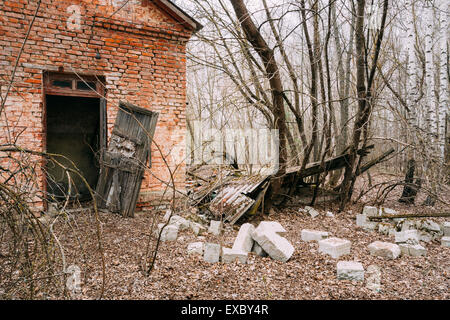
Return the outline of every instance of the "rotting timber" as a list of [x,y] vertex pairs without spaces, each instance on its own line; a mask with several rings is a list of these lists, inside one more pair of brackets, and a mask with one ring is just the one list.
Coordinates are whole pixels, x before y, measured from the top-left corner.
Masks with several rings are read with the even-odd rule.
[[[241,218],[253,216],[260,212],[267,212],[269,208],[265,207],[266,201],[265,197],[275,173],[262,169],[257,174],[243,175],[241,171],[227,166],[222,168],[204,165],[193,168],[187,174],[192,178],[188,194],[192,205],[199,207],[201,211],[206,211],[215,219],[234,224]],[[304,181],[307,177],[344,168],[348,162],[349,154],[345,153],[322,162],[309,163],[303,170],[299,166],[287,168],[286,173],[282,178],[281,194],[276,196],[283,199],[291,195],[296,195],[296,201],[308,205],[313,196],[312,187]],[[394,152],[393,148],[378,157],[363,164],[357,174],[360,175],[375,165],[381,162]],[[335,191],[321,190],[320,200],[324,202],[337,200],[339,193]],[[357,151],[360,156],[367,156],[374,147],[370,145]]]

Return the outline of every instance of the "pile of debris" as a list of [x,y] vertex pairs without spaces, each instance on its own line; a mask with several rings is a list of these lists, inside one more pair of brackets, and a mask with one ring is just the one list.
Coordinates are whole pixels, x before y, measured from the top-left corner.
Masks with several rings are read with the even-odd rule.
[[[188,168],[187,172],[191,179],[187,184],[190,203],[193,207],[198,207],[201,212],[209,216],[213,220],[221,220],[232,225],[242,218],[252,216],[258,212],[263,212],[265,207],[266,193],[276,172],[269,168],[262,168],[255,173],[248,174],[241,170],[237,169],[237,165],[223,166],[199,165]],[[313,198],[322,202],[335,201],[340,194],[332,190],[321,189],[319,194],[304,181],[309,177],[343,168],[348,162],[349,154],[345,153],[336,157],[321,162],[309,163],[304,168],[300,166],[288,167],[282,179],[281,194],[288,195],[287,202],[306,203],[311,203]],[[361,166],[358,175],[363,173],[373,166],[387,158],[395,150],[391,149]],[[370,145],[357,151],[360,156],[367,156],[374,146]]]
[[[201,254],[206,262],[215,263],[220,261],[224,263],[230,263],[236,261],[243,263],[247,263],[248,254],[251,252],[263,257],[268,256],[275,260],[286,262],[290,259],[295,249],[288,240],[282,236],[288,232],[278,222],[270,221],[263,221],[255,228],[251,223],[246,223],[241,226],[232,248],[221,247],[221,244],[211,243],[196,242],[189,244],[187,250],[189,254]],[[170,212],[168,212],[167,223],[159,223],[155,235],[160,237],[161,241],[174,241],[177,239],[179,230],[185,230],[190,228],[197,236],[207,229],[201,224],[186,219],[176,215],[170,217]],[[215,235],[219,235],[222,230],[222,222],[212,220],[208,232]]]
[[379,208],[370,206],[365,206],[362,213],[356,216],[356,225],[366,230],[375,231],[385,235],[395,237],[395,242],[400,244],[400,248],[403,253],[415,256],[425,255],[426,250],[419,242],[427,243],[440,239],[442,246],[450,247],[450,222],[445,222],[441,225],[430,219],[416,218],[405,218],[398,214],[395,210],[382,207]]

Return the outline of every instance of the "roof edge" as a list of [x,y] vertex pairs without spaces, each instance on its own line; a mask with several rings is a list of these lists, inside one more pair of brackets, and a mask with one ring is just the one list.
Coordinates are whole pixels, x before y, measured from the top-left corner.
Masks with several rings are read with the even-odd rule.
[[155,0],[152,2],[161,9],[167,13],[173,18],[183,23],[184,26],[196,32],[200,31],[204,26],[201,24],[182,9],[170,0]]

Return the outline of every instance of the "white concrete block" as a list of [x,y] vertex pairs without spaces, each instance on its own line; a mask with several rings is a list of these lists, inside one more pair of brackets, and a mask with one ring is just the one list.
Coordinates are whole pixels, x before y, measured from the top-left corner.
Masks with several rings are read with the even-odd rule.
[[378,226],[378,232],[382,234],[387,235],[395,234],[395,229],[391,224],[387,223],[379,223]]
[[407,231],[396,232],[395,235],[395,242],[397,243],[401,243],[418,244],[419,240],[419,234],[417,230],[405,230]]
[[441,240],[441,245],[445,247],[450,247],[450,237],[442,237]]
[[379,211],[380,216],[381,215],[386,214],[391,215],[399,213],[396,210],[384,207],[381,207]]
[[328,238],[329,234],[328,232],[312,230],[307,229],[303,229],[301,232],[301,239],[304,241],[317,241]]
[[199,235],[206,231],[206,228],[200,224],[195,222],[190,221],[190,227],[193,232],[195,235]]
[[252,232],[252,237],[263,249],[272,259],[278,260],[284,262],[288,261],[292,255],[295,249],[289,242],[288,240],[280,236],[279,232],[285,230],[278,222],[278,225],[274,224],[265,224],[264,225],[262,221],[259,226]]
[[241,251],[228,248],[222,248],[222,262],[225,263],[232,263],[236,261],[246,264],[248,256],[248,252]]
[[314,218],[319,215],[319,212],[313,208],[309,206],[305,206],[305,210],[307,210],[308,214],[313,218]]
[[332,212],[328,211],[327,210],[326,217],[334,217],[334,214]]
[[418,244],[414,244],[403,243],[399,244],[400,249],[403,255],[409,255],[415,257],[422,256],[426,255],[427,249],[422,246]]
[[358,262],[352,261],[339,261],[337,264],[337,278],[341,280],[351,280],[364,281],[364,269],[362,264]]
[[431,220],[427,220],[422,224],[422,228],[426,230],[440,233],[441,231],[440,225],[435,222]]
[[194,254],[203,255],[204,253],[204,243],[202,242],[193,242],[195,243],[191,243],[188,245],[187,252],[189,254]]
[[395,259],[400,256],[401,251],[399,246],[395,244],[386,242],[376,241],[375,241],[368,246],[369,251],[372,255],[379,256],[389,259]]
[[164,220],[165,222],[169,220],[171,213],[172,215],[172,210],[170,209],[168,209],[165,214],[163,218],[163,222]]
[[444,222],[442,225],[442,230],[445,237],[450,236],[450,222]]
[[169,223],[176,226],[182,231],[188,229],[190,226],[190,222],[184,218],[178,215],[175,215],[170,218],[170,222]]
[[211,263],[214,263],[219,262],[221,253],[221,246],[218,244],[210,243],[206,243],[204,247],[204,261]]
[[349,240],[341,239],[334,237],[332,238],[325,239],[319,241],[319,252],[328,254],[332,257],[336,259],[340,257],[341,256],[346,255],[350,253],[351,243]]
[[287,232],[283,226],[278,222],[272,221],[263,221],[258,225],[258,229],[259,227],[264,228],[269,228],[274,232],[281,236],[282,235],[286,234]]
[[163,230],[163,228],[165,224],[164,223],[160,223],[155,231],[156,236],[157,236],[161,233],[160,241],[174,241],[177,239],[178,233],[178,227],[174,225],[167,225]]
[[356,223],[358,227],[364,227],[368,221],[367,216],[368,215],[362,214],[357,214],[356,217]]
[[209,226],[208,232],[217,236],[218,235],[220,235],[222,227],[222,222],[220,221],[216,221],[212,220],[210,223],[210,228]]
[[377,207],[369,206],[365,206],[363,209],[362,215],[363,214],[364,214],[369,217],[371,217],[378,216],[380,212]]
[[236,236],[232,249],[236,251],[251,252],[251,251],[253,247],[254,241],[252,237],[252,232],[256,229],[253,225],[249,223],[246,223],[241,226],[237,236]]
[[433,238],[429,233],[422,231],[419,234],[419,240],[427,243],[431,242],[433,239]]
[[268,255],[259,244],[255,241],[252,243],[254,243],[253,245],[252,252],[253,252],[259,256],[264,257],[268,256]]

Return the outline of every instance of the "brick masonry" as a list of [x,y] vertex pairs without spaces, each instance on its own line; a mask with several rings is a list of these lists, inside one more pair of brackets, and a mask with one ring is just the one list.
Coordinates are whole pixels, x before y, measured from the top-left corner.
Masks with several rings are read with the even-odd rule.
[[[186,114],[186,45],[193,32],[147,0],[131,0],[118,14],[112,15],[122,4],[122,0],[43,0],[40,9],[18,65],[14,85],[6,104],[5,111],[10,129],[8,134],[3,115],[0,121],[0,143],[4,143],[8,136],[22,147],[38,151],[45,151],[43,71],[62,71],[84,75],[93,74],[106,78],[108,130],[110,134],[115,121],[119,99],[160,113],[154,139],[166,155],[171,150],[183,155],[185,146]],[[3,89],[12,73],[15,61],[35,10],[37,1],[19,0],[10,1],[0,0],[0,83]],[[152,150],[152,173],[156,178],[147,173],[141,191],[146,192],[159,192],[165,187],[158,179],[169,182],[169,174],[157,149],[153,143]],[[182,164],[175,172],[175,182],[180,189],[184,188],[185,168]],[[73,5],[80,7],[79,28],[74,25],[77,21],[74,17]],[[170,164],[174,169],[180,157],[169,157]],[[101,56],[99,60],[95,58],[98,49]],[[43,178],[39,186],[43,186]]]

